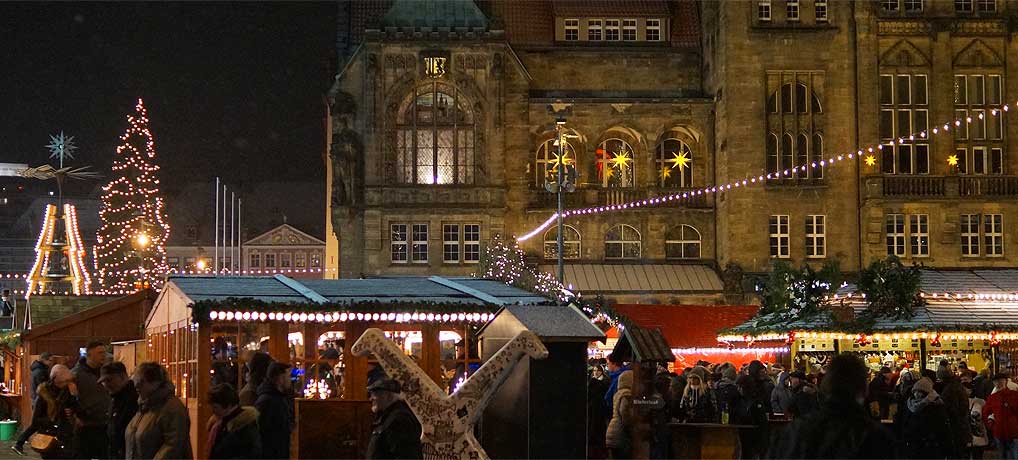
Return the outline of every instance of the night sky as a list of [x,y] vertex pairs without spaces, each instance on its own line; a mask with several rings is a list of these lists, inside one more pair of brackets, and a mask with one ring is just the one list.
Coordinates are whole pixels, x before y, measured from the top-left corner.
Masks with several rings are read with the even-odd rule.
[[[264,182],[291,182],[304,184],[323,183],[323,97],[335,73],[335,3],[60,3],[0,4],[0,161],[39,164],[47,161],[46,142],[60,129],[75,137],[79,150],[74,165],[90,165],[107,172],[120,135],[126,127],[125,117],[139,96],[146,100],[164,185],[169,198],[197,182],[207,182],[217,175],[251,194]],[[301,221],[301,212],[320,221],[325,214],[320,205],[299,207],[299,203],[324,202],[322,197],[292,196],[293,209],[277,210]]]

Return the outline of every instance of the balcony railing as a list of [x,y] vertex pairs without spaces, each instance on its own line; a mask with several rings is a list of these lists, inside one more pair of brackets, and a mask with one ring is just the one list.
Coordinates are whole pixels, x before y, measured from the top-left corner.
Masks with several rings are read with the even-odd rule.
[[939,199],[962,198],[997,197],[1018,197],[1018,176],[963,176],[959,175],[943,176],[906,176],[873,176],[865,179],[865,196],[870,199],[883,198],[920,198]]
[[[610,206],[672,195],[686,190],[682,189],[650,188],[621,188],[607,189],[593,188],[591,189],[580,189],[563,195],[563,204],[566,209],[601,206]],[[554,209],[557,205],[556,194],[538,189],[530,189],[528,203],[530,209]],[[683,199],[675,200],[657,206],[680,207],[707,209],[713,207],[713,202],[707,194],[702,194]]]

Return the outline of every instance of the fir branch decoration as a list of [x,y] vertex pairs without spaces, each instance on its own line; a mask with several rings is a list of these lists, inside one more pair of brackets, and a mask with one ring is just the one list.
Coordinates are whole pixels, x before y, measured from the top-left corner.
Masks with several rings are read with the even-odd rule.
[[883,317],[894,319],[910,319],[914,317],[917,310],[927,303],[921,295],[921,267],[915,264],[906,267],[898,258],[891,256],[883,260],[874,262],[867,268],[861,272],[858,287],[866,295],[867,309],[867,314],[875,318]]
[[838,261],[827,261],[818,272],[805,263],[797,270],[785,261],[775,261],[767,278],[759,289],[763,304],[758,315],[758,319],[768,318],[765,322],[769,325],[807,318],[812,318],[828,309],[830,296],[837,288],[842,280]]

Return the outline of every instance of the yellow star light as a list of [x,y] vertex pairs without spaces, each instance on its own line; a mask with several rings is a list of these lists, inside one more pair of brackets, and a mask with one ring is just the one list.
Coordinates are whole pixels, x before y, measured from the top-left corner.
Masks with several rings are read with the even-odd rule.
[[673,158],[669,159],[668,162],[672,163],[672,168],[678,167],[680,169],[688,167],[691,160],[686,152],[677,152],[673,154]]
[[670,176],[671,174],[671,168],[670,168],[666,166],[661,168],[660,172],[660,176],[662,180],[662,181],[666,181]]
[[625,168],[632,159],[629,152],[624,150],[617,152],[611,160],[614,167],[621,169]]
[[952,155],[947,158],[947,163],[951,166],[958,166],[959,160],[959,159],[957,155]]
[[558,165],[563,164],[568,165],[573,163],[572,159],[568,157],[569,152],[565,152],[560,159],[558,154],[553,154],[554,158],[548,161],[552,166],[552,171],[557,171]]
[[871,155],[867,155],[864,160],[864,162],[867,166],[871,166],[869,167],[875,166],[876,162],[875,156]]
[[607,167],[603,169],[603,175],[605,180],[609,180],[613,175],[615,170],[609,167]]

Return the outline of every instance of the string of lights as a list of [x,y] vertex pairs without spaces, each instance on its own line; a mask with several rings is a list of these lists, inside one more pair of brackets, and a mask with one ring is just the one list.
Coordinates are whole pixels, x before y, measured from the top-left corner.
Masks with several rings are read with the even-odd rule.
[[398,323],[419,322],[448,322],[453,321],[483,323],[492,319],[494,315],[490,313],[469,313],[465,312],[453,313],[409,313],[383,312],[355,313],[341,312],[315,313],[239,311],[224,311],[214,310],[209,312],[209,319],[213,321],[254,321],[258,322],[273,321],[279,321],[299,323],[309,322],[322,323],[330,323],[354,321],[389,321]]
[[944,340],[949,341],[985,341],[1018,340],[1018,333],[990,331],[986,332],[913,332],[891,333],[877,333],[873,334],[805,331],[794,331],[789,333],[774,333],[754,335],[739,335],[729,334],[717,336],[717,340],[722,343],[738,342],[785,341],[802,339],[825,340],[852,340],[856,342],[863,342],[887,340],[912,340],[929,339],[938,342]]
[[[874,153],[882,150],[886,146],[891,147],[921,139],[925,139],[932,135],[945,134],[950,132],[951,126],[961,127],[962,123],[971,124],[974,119],[970,116],[946,122],[941,126],[936,125],[931,129],[924,130],[891,140],[884,144],[878,144],[860,148],[855,151],[831,156],[827,158],[776,172],[762,174],[718,185],[680,192],[653,198],[636,200],[617,204],[573,209],[563,211],[563,218],[623,211],[662,204],[720,192],[727,192],[731,190],[764,184],[771,179],[791,178],[794,174],[807,172],[809,168],[827,168],[848,161],[862,161],[865,166],[871,168],[876,166],[877,162]],[[559,213],[554,213],[548,219],[535,228],[516,239],[520,242],[524,242],[543,232],[556,221]],[[994,117],[1000,116],[1009,110],[1009,105],[1004,104],[1000,110],[992,109],[989,114]],[[950,166],[957,167],[958,158],[952,154],[947,160]],[[980,120],[984,119],[984,114],[980,113],[976,118]]]

